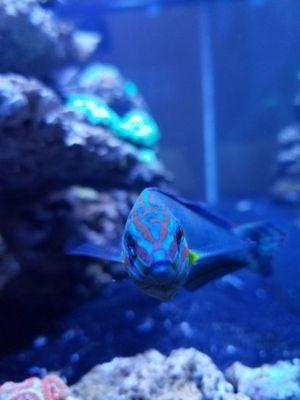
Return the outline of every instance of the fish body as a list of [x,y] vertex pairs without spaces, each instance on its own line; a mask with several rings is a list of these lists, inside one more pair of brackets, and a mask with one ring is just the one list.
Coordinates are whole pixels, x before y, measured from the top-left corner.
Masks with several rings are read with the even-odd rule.
[[74,248],[69,253],[89,256],[107,260],[123,262],[129,278],[144,292],[151,296],[163,301],[173,298],[182,286],[190,290],[195,290],[211,281],[241,268],[248,266],[258,270],[265,269],[270,262],[273,252],[282,238],[281,232],[270,224],[260,223],[244,225],[240,227],[234,227],[229,223],[208,211],[202,204],[188,201],[156,188],[147,188],[140,195],[136,201],[128,217],[119,248],[105,249],[87,244]]

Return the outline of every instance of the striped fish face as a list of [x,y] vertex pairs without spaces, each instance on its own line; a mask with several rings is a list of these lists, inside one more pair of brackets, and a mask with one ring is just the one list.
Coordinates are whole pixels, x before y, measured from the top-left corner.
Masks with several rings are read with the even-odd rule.
[[123,252],[125,267],[129,276],[138,287],[146,293],[161,300],[167,300],[173,297],[185,281],[188,272],[189,260],[189,250],[182,227],[179,222],[165,205],[160,202],[156,202],[152,195],[149,191],[143,191],[137,200],[127,220],[123,237]]

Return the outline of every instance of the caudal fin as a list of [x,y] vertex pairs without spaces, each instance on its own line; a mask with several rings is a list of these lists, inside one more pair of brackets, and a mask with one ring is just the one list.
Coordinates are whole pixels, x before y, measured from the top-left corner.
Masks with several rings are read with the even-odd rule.
[[274,253],[283,241],[286,235],[279,229],[270,223],[259,222],[257,223],[253,223],[242,225],[234,229],[235,233],[239,235],[241,238],[250,240],[253,244],[253,247],[251,249],[251,262],[250,260],[251,267],[261,273],[266,274],[270,272],[271,263]]

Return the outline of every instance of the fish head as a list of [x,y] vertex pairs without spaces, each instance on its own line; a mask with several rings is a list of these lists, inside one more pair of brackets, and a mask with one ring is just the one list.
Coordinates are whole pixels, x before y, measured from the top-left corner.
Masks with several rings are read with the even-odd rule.
[[123,237],[122,248],[125,267],[129,276],[136,285],[144,292],[151,296],[164,301],[173,298],[185,281],[188,273],[189,261],[189,249],[183,228],[180,223],[170,211],[167,207],[162,204],[156,204],[153,198],[148,195],[143,197],[144,191],[137,201],[128,218],[125,228]]

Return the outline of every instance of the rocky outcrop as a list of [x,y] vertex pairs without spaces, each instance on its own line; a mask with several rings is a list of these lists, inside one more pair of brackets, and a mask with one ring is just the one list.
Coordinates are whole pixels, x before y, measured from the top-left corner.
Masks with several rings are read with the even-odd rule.
[[295,400],[300,398],[300,360],[296,359],[291,361],[280,361],[273,365],[266,365],[256,368],[250,368],[238,362],[234,363],[226,372],[226,377],[234,386],[236,390],[246,394],[250,399],[257,400]]
[[42,8],[37,0],[1,0],[0,5],[0,28],[1,32],[0,41],[1,54],[0,67],[0,72],[15,72],[30,76],[35,76],[44,79],[49,78],[58,67],[75,62],[79,63],[88,59],[90,55],[94,52],[100,40],[95,34],[76,31],[73,26],[58,21],[49,11]]
[[[93,290],[119,276],[120,268],[65,256],[66,246],[70,240],[93,240],[97,243],[107,243],[120,236],[127,215],[138,192],[147,186],[161,186],[167,181],[165,169],[156,158],[148,163],[142,151],[118,137],[108,126],[88,124],[82,117],[63,105],[64,98],[74,90],[78,93],[87,93],[99,96],[104,104],[129,111],[136,106],[145,107],[145,103],[132,82],[127,82],[115,68],[97,63],[87,66],[83,65],[95,51],[100,39],[97,35],[76,30],[73,26],[59,20],[37,0],[2,0],[0,4],[0,46],[2,50],[0,64],[0,160],[0,233],[1,237],[0,270],[0,292],[9,296],[36,295],[40,292],[50,298],[53,291],[57,294],[68,293],[69,288],[80,286],[80,292]],[[49,82],[52,88],[45,85],[38,79]],[[78,71],[74,76],[66,71]],[[54,91],[59,87],[60,93]]]
[[[168,182],[168,175],[152,149],[145,149],[131,144],[108,125],[93,123],[63,104],[74,89],[81,94],[94,94],[100,97],[103,105],[126,113],[137,107],[141,113],[145,108],[145,102],[133,83],[123,78],[116,68],[99,63],[84,65],[95,51],[100,38],[96,34],[77,31],[73,26],[60,21],[47,9],[42,8],[39,0],[2,0],[0,4],[0,43],[1,49],[0,74],[0,320],[5,320],[5,327],[1,327],[1,342],[13,344],[11,331],[18,331],[20,339],[29,340],[35,329],[39,330],[43,324],[49,324],[49,318],[64,312],[71,305],[96,292],[114,279],[124,278],[124,273],[120,265],[67,256],[66,249],[72,241],[91,241],[109,246],[121,236],[128,213],[139,192],[147,186],[162,186]],[[64,84],[57,77],[65,77],[66,70],[78,70],[75,80],[64,80]],[[3,344],[6,352],[8,344]]]
[[[147,164],[140,160],[138,149],[116,137],[107,129],[90,125],[81,121],[79,117],[65,109],[57,95],[49,88],[32,78],[25,78],[19,75],[8,74],[0,76],[0,145],[3,150],[0,156],[0,228],[5,246],[16,261],[8,268],[3,264],[0,269],[2,286],[14,277],[12,289],[18,296],[19,290],[30,293],[41,290],[50,294],[53,290],[59,293],[78,282],[82,291],[86,284],[94,289],[110,281],[111,277],[119,277],[120,269],[110,265],[103,272],[103,265],[93,263],[91,268],[83,268],[91,264],[89,260],[80,260],[65,256],[67,242],[71,239],[86,241],[91,240],[97,243],[107,243],[120,236],[127,216],[137,193],[145,187],[161,185],[166,181],[165,171],[159,162]],[[20,274],[15,274],[17,262]]]
[[300,204],[300,124],[296,123],[287,127],[280,132],[278,136],[278,141],[279,149],[277,159],[277,174],[275,182],[272,188],[272,194],[275,199],[293,204]]
[[136,399],[151,400],[198,400],[202,399],[221,400],[250,400],[247,396],[240,393],[235,393],[233,387],[224,377],[208,356],[193,349],[180,349],[172,352],[168,358],[155,350],[151,350],[143,354],[127,358],[115,358],[111,362],[97,366],[78,383],[71,388],[73,396],[81,400],[132,400]]
[[294,100],[294,122],[282,129],[277,136],[278,148],[276,172],[276,176],[271,189],[272,196],[277,200],[292,204],[300,204],[300,94],[298,93]]
[[1,196],[19,195],[32,197],[38,193],[57,189],[75,184],[92,187],[96,189],[113,187],[134,188],[138,190],[147,185],[157,185],[164,180],[164,171],[159,163],[146,166],[140,162],[137,151],[134,147],[115,137],[108,130],[83,123],[71,113],[67,113],[54,92],[34,79],[27,79],[17,75],[0,75],[0,147],[6,150],[0,154],[0,186]]
[[144,100],[134,82],[125,79],[120,72],[115,66],[96,62],[95,62],[83,67],[79,67],[67,68],[60,72],[57,82],[60,91],[66,98],[73,94],[86,94],[96,96],[100,99],[118,114],[123,115],[133,109],[148,109]]
[[150,350],[132,357],[118,357],[109,362],[96,366],[82,378],[79,382],[68,388],[63,380],[54,375],[43,375],[42,379],[32,377],[20,383],[7,382],[0,387],[0,400],[22,399],[25,393],[29,399],[52,400],[134,400],[138,399],[147,400],[295,400],[300,398],[300,361],[296,359],[292,361],[280,361],[273,365],[265,365],[255,368],[247,367],[237,361],[226,370],[224,375],[207,355],[191,348],[174,350],[168,357],[155,350]]
[[72,395],[81,400],[131,400],[135,399],[152,400],[207,400],[295,400],[300,398],[300,361],[296,359],[292,361],[280,361],[273,365],[266,365],[256,368],[247,367],[237,362],[227,369],[225,375],[219,370],[208,356],[194,349],[179,349],[173,351],[169,358],[154,350],[150,350],[143,354],[126,358],[115,358],[110,362],[96,367],[71,388]]

